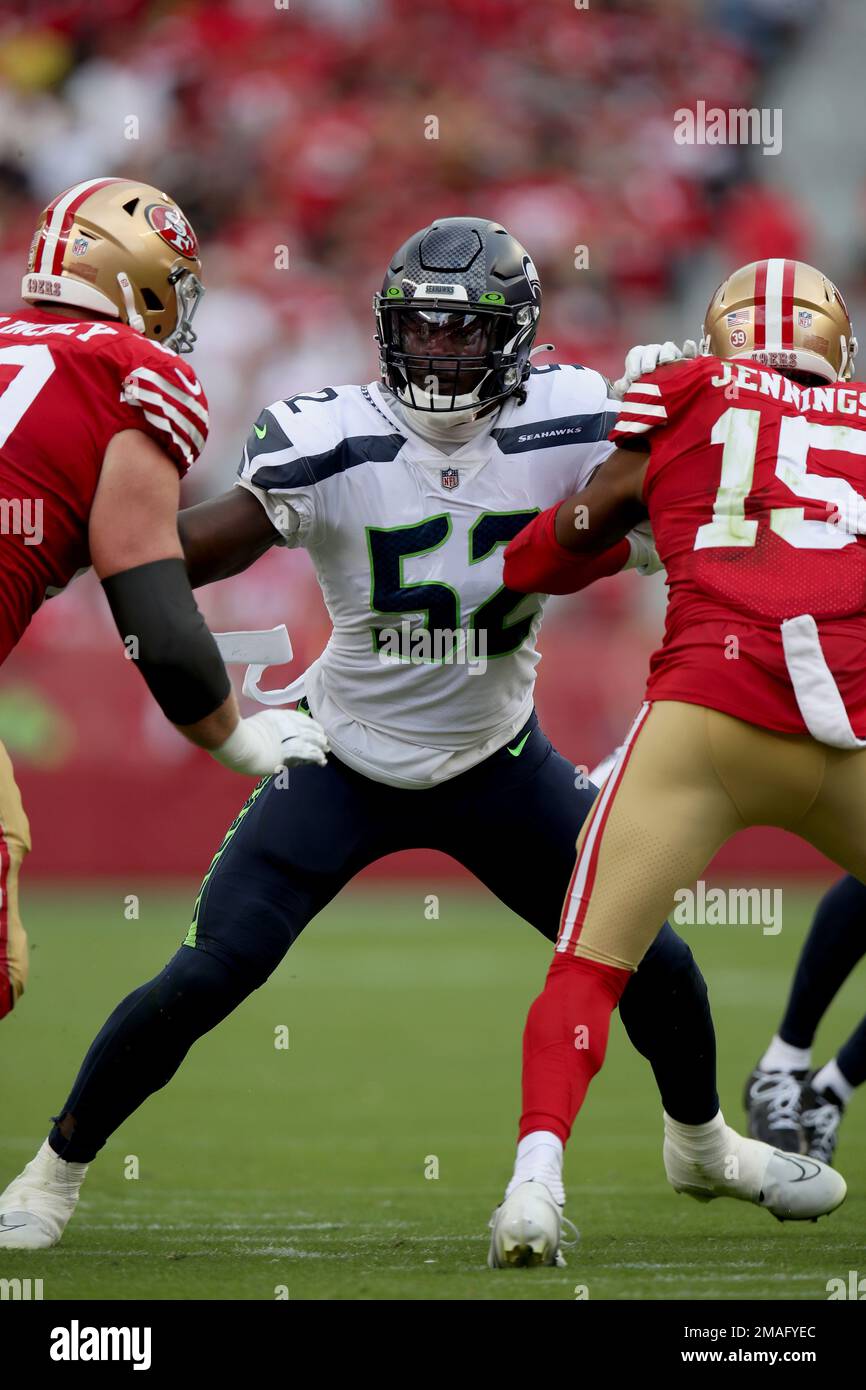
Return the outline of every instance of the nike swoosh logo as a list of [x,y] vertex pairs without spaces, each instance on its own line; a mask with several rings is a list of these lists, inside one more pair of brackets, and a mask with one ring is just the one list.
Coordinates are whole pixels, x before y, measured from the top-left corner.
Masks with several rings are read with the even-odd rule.
[[27,1224],[26,1222],[12,1223],[7,1220],[5,1216],[0,1216],[0,1229],[11,1230],[22,1228]]
[[202,386],[198,381],[192,382],[178,369],[174,368],[175,373],[187,391],[194,396],[199,396],[202,392]]
[[261,440],[265,437],[267,430],[267,425],[266,425],[260,429],[257,424],[254,424],[253,428],[257,437]]
[[531,734],[530,730],[515,747],[508,747],[507,751],[513,756],[518,757]]
[[[778,1150],[774,1151],[776,1157],[786,1160],[799,1171],[800,1176],[794,1179],[795,1182],[805,1181],[818,1176],[821,1172],[821,1167],[816,1161],[809,1158]],[[806,1166],[811,1164],[811,1170]]]

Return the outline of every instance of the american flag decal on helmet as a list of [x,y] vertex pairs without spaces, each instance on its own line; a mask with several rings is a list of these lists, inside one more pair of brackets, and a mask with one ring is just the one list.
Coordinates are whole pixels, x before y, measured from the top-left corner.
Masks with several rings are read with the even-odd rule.
[[456,489],[459,485],[459,470],[452,467],[441,469],[441,483],[442,487],[448,490]]

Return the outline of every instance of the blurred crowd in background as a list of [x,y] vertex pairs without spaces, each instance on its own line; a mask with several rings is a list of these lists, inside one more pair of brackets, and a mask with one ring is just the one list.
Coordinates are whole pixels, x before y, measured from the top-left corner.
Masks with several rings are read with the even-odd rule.
[[[546,298],[541,335],[555,342],[560,356],[616,373],[624,349],[660,322],[696,251],[711,237],[735,264],[782,237],[791,255],[805,251],[809,238],[789,200],[760,183],[762,161],[742,147],[685,146],[674,143],[672,112],[699,99],[720,107],[760,105],[762,75],[797,39],[818,7],[817,0],[662,0],[605,0],[582,12],[568,0],[293,0],[285,10],[268,0],[205,0],[182,5],[124,0],[50,1],[5,11],[0,40],[0,298],[14,300],[35,214],[60,188],[102,172],[153,181],[177,198],[199,233],[209,290],[196,361],[213,403],[214,436],[194,488],[212,490],[231,481],[239,445],[262,402],[334,381],[368,379],[375,371],[370,302],[391,252],[416,228],[439,216],[466,213],[496,217],[527,245],[542,275]],[[579,246],[588,248],[588,267],[574,266]]]
[[[834,0],[591,0],[587,10],[568,0],[161,0],[6,0],[0,20],[0,301],[14,307],[35,217],[60,188],[101,173],[154,182],[177,199],[199,233],[207,286],[194,362],[211,401],[211,440],[185,489],[190,502],[230,486],[244,437],[262,406],[280,396],[376,375],[371,299],[391,253],[413,230],[440,215],[471,214],[499,219],[527,245],[540,271],[545,297],[539,341],[556,343],[551,360],[583,362],[616,377],[627,346],[676,332],[685,290],[708,245],[728,268],[767,254],[809,258],[815,237],[804,210],[754,147],[677,145],[672,113],[699,100],[724,109],[764,105],[769,80],[799,51]],[[541,670],[540,705],[552,733],[588,760],[617,740],[641,692],[646,653],[657,642],[662,588],[627,576],[553,605]],[[113,631],[96,585],[87,577],[45,608],[5,674],[0,700],[0,734],[17,758],[38,760],[42,719],[67,718],[73,746],[86,713],[57,710],[47,674],[49,653],[112,652]],[[289,625],[300,663],[315,656],[327,640],[328,624],[306,556],[279,550],[247,574],[207,592],[202,603],[213,627]],[[191,756],[126,681],[136,738],[145,737],[149,758],[182,761]],[[113,757],[134,757],[127,719]]]

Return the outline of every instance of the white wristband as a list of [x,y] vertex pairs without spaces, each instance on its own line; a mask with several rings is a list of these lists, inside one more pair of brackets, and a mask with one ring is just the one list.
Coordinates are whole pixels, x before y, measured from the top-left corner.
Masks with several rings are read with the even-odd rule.
[[224,766],[246,775],[262,777],[269,776],[280,768],[309,764],[324,766],[329,749],[326,735],[321,726],[307,715],[294,710],[268,709],[242,720],[220,747],[212,751],[212,756]]
[[265,740],[261,738],[259,728],[248,720],[242,719],[222,745],[211,751],[214,758],[223,765],[233,770],[245,772],[252,762],[257,762],[265,751]]

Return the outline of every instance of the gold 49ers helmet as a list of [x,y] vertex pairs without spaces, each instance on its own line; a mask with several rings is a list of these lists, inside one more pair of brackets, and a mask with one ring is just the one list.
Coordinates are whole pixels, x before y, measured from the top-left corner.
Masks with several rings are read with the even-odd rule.
[[166,194],[149,185],[116,177],[87,180],[59,194],[42,213],[31,246],[27,272],[22,283],[22,297],[26,302],[50,301],[117,318],[136,330],[178,352],[191,352],[195,337],[190,324],[203,291],[196,236],[181,210]]
[[766,366],[808,373],[827,381],[849,380],[853,374],[853,358],[858,348],[845,302],[835,285],[817,269],[803,262],[781,259],[758,260],[737,270],[723,282],[713,296],[705,316],[700,352],[724,359],[747,358]]

